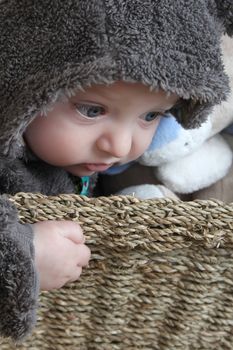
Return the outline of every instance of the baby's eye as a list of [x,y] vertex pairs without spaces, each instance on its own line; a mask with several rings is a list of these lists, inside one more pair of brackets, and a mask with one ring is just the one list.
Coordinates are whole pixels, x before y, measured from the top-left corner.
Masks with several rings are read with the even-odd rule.
[[148,122],[148,123],[153,121],[159,117],[163,115],[163,113],[159,112],[150,112],[148,113],[143,116],[143,120],[146,122]]
[[76,104],[76,109],[79,113],[88,118],[96,118],[101,116],[105,114],[106,112],[104,108],[100,106],[96,105],[78,104]]

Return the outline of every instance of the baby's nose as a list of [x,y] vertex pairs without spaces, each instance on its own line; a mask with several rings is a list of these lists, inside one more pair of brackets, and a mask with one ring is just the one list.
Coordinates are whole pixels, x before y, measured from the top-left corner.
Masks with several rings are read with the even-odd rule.
[[99,141],[99,149],[108,153],[113,157],[118,158],[116,159],[121,159],[127,156],[130,152],[132,145],[132,133],[131,131],[127,129],[123,129],[123,130],[119,128],[118,130],[116,129],[110,133],[104,135]]

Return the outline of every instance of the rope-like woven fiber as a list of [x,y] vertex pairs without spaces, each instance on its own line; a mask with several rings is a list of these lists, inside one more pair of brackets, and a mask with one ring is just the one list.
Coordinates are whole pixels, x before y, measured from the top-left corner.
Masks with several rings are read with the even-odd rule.
[[5,340],[0,340],[0,350],[20,349],[45,350],[175,350],[205,349],[212,350],[233,349],[233,204],[225,204],[215,200],[187,202],[166,199],[141,201],[132,197],[110,197],[90,198],[74,195],[63,195],[55,197],[21,193],[11,198],[18,208],[20,221],[32,223],[41,220],[50,220],[54,219],[77,220],[82,226],[87,237],[86,241],[92,251],[92,259],[89,267],[85,269],[80,280],[56,291],[41,293],[41,299],[37,325],[33,335],[22,345],[13,346]]

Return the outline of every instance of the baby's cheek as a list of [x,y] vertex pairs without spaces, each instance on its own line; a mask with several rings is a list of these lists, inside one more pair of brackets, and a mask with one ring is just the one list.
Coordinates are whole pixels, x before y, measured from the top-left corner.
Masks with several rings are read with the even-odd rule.
[[156,121],[154,126],[149,130],[147,137],[144,138],[144,142],[145,141],[143,153],[148,149],[154,137],[156,137],[156,133],[159,125],[159,123],[161,119],[161,117],[158,117]]
[[146,139],[142,140],[141,139],[140,143],[138,143],[134,149],[133,154],[132,153],[133,160],[134,160],[140,157],[146,150],[149,146],[150,144],[150,140],[144,140]]
[[141,150],[140,148],[141,154],[139,155],[142,155],[149,147],[151,143],[153,138],[156,131],[156,129],[153,130],[148,133],[148,135],[144,135],[146,136],[142,138],[141,143]]

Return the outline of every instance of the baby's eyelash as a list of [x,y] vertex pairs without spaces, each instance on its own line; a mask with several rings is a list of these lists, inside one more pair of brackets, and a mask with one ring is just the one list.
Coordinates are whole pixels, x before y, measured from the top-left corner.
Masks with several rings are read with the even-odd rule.
[[79,113],[86,118],[91,119],[97,118],[105,114],[107,114],[106,113],[105,109],[101,106],[97,105],[85,104],[83,104],[79,103],[81,104],[76,104],[75,107],[78,112]]
[[163,113],[161,113],[162,117],[164,118],[168,118],[173,114],[169,111],[171,110],[168,110]]

